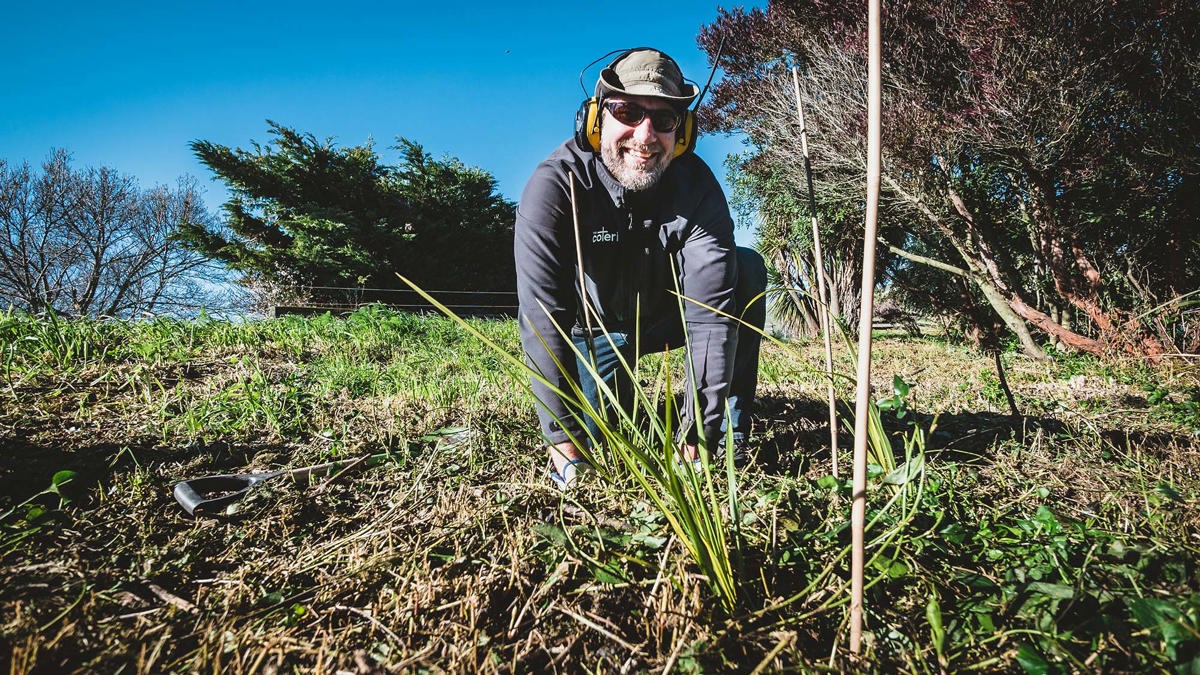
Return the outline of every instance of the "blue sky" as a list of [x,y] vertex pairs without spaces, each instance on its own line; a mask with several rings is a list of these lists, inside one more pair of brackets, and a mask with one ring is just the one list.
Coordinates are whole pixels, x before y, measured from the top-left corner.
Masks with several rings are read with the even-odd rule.
[[[364,2],[344,1],[319,3],[136,3],[50,2],[10,3],[0,24],[0,41],[9,57],[0,62],[0,159],[38,163],[55,146],[71,151],[77,166],[108,165],[136,178],[146,187],[190,174],[201,181],[209,208],[216,212],[226,193],[191,153],[187,144],[196,138],[241,147],[268,140],[266,118],[350,146],[373,139],[384,158],[395,161],[394,137],[403,136],[420,143],[435,156],[452,155],[494,173],[504,196],[516,200],[533,166],[570,135],[574,111],[583,97],[578,81],[580,68],[612,49],[645,45],[659,47],[677,59],[686,75],[703,86],[709,65],[694,41],[700,26],[716,19],[718,3],[698,1],[615,3]],[[738,140],[710,134],[701,138],[697,150],[722,178],[724,156],[741,148]],[[589,92],[598,73],[597,65],[584,79]],[[726,5],[763,6],[762,1]]]

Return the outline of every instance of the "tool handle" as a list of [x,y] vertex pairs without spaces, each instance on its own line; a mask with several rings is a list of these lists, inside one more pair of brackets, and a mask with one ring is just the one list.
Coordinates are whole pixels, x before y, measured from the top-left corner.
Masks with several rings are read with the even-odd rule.
[[212,512],[217,511],[243,498],[249,489],[263,480],[279,475],[279,471],[258,475],[246,474],[210,476],[177,483],[173,491],[176,500],[189,514],[194,515],[198,512]]
[[196,509],[204,500],[192,487],[187,481],[176,484],[173,491],[174,496],[176,500],[189,515],[194,515]]
[[175,498],[188,514],[216,512],[244,498],[250,489],[263,482],[284,475],[291,477],[296,482],[307,482],[313,477],[327,476],[349,468],[374,466],[391,457],[391,453],[385,452],[372,455],[329,462],[317,465],[290,470],[279,470],[267,472],[208,476],[180,482],[175,485],[173,492]]
[[283,472],[297,482],[306,481],[314,477],[324,477],[346,469],[360,466],[367,467],[377,464],[392,455],[385,452],[372,455],[333,461],[317,465],[295,469]]

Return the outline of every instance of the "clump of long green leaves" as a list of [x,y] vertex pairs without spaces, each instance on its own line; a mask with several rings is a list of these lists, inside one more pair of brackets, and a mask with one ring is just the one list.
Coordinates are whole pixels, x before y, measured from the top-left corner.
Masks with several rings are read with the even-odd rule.
[[[702,434],[698,439],[702,468],[696,472],[681,452],[675,426],[674,388],[668,363],[664,360],[650,394],[637,385],[637,359],[629,363],[610,342],[619,359],[618,367],[634,384],[631,401],[621,401],[619,394],[601,380],[589,355],[573,348],[574,356],[597,384],[599,404],[589,403],[575,377],[567,377],[568,390],[564,391],[546,379],[541,373],[492,341],[410,281],[399,277],[429,302],[474,335],[512,366],[522,386],[529,387],[532,379],[542,383],[565,402],[575,425],[559,421],[564,428],[571,426],[588,429],[590,421],[596,428],[595,437],[571,439],[605,480],[614,484],[625,477],[637,484],[666,519],[670,527],[698,567],[725,611],[732,611],[738,602],[738,546],[736,527],[740,512],[737,501],[737,477],[733,465],[733,452],[726,453],[724,496],[711,469],[712,452]],[[555,363],[557,370],[568,375],[577,371],[578,363]],[[727,447],[732,447],[732,426],[727,424]],[[574,344],[568,335],[559,328],[560,338]],[[662,415],[657,407],[661,397],[666,403]],[[602,335],[597,339],[612,340],[600,325]],[[727,523],[723,510],[727,504],[730,516]],[[699,409],[693,409],[694,419],[699,419]],[[544,342],[548,336],[538,336]]]
[[[593,464],[607,465],[616,475],[630,476],[666,518],[672,530],[706,577],[715,594],[727,610],[733,610],[737,599],[739,544],[736,529],[739,518],[736,473],[732,464],[732,453],[725,453],[726,499],[730,517],[728,526],[722,514],[722,499],[712,472],[712,452],[702,434],[698,437],[701,466],[697,472],[680,450],[674,423],[678,417],[670,368],[667,360],[663,360],[650,395],[640,387],[633,387],[633,400],[622,405],[617,393],[603,383],[587,355],[577,354],[587,373],[598,385],[600,406],[598,411],[576,390],[566,401],[595,423],[598,437],[588,439],[589,443],[576,443],[577,447],[599,449],[590,453]],[[635,383],[637,365],[621,358],[619,367]],[[732,427],[727,425],[727,447],[732,447]],[[657,400],[664,400],[664,410],[659,414]],[[693,410],[693,419],[699,419],[699,410]]]

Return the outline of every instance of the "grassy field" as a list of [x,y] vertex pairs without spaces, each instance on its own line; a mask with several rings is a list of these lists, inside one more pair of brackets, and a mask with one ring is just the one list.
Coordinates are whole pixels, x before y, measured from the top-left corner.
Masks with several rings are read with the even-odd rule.
[[[991,358],[942,341],[884,336],[878,341],[874,369],[881,398],[892,393],[895,375],[912,385],[903,419],[883,413],[897,443],[916,426],[930,431],[921,488],[904,504],[887,506],[889,490],[877,475],[872,488],[866,660],[851,664],[846,653],[849,488],[831,477],[819,349],[812,345],[768,346],[764,354],[754,461],[737,482],[738,599],[732,609],[721,605],[648,496],[626,476],[594,481],[564,500],[546,481],[531,399],[501,358],[453,322],[366,309],[346,318],[114,322],[66,321],[0,313],[0,647],[13,672],[766,672],[819,670],[1200,672],[1200,378],[1185,362],[1104,364],[1072,355],[1041,364],[1007,353],[1003,363],[1021,415],[1011,415]],[[264,485],[230,515],[190,519],[171,497],[174,482],[195,476],[305,465],[387,451],[387,463],[310,486]],[[478,320],[469,324],[512,353],[519,352],[515,324]],[[466,443],[438,442],[436,431],[468,428]]]

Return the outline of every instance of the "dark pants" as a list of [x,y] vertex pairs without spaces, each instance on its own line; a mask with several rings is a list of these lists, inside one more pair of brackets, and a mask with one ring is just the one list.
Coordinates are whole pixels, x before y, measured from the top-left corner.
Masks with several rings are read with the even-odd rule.
[[[748,437],[751,423],[750,408],[754,401],[757,381],[761,333],[765,325],[766,311],[765,299],[762,295],[766,288],[767,274],[765,263],[760,255],[751,248],[737,247],[738,273],[735,295],[737,306],[732,314],[742,319],[737,328],[737,341],[728,404],[735,439]],[[595,371],[621,402],[633,402],[633,384],[621,363],[622,359],[633,368],[636,348],[665,345],[668,350],[685,345],[684,327],[678,314],[664,318],[654,317],[641,328],[640,338],[635,344],[629,333],[615,332],[595,337],[592,344]],[[596,383],[584,361],[579,361],[580,388],[594,409],[601,410],[601,402]],[[588,340],[583,337],[574,337],[576,348],[585,358],[589,356]],[[585,415],[588,434],[594,439],[599,438],[595,422]],[[722,431],[727,429],[723,422]]]

